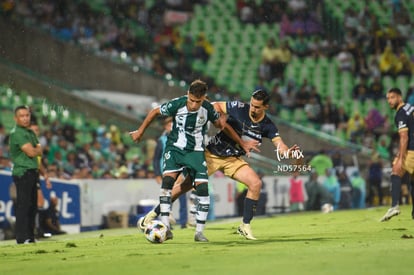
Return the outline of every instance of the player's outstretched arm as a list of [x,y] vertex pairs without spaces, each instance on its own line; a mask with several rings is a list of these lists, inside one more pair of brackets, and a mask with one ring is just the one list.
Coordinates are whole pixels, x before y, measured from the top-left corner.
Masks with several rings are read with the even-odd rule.
[[161,114],[160,112],[160,108],[158,107],[156,107],[149,112],[144,120],[138,129],[134,131],[129,132],[129,134],[134,142],[140,142],[144,133],[147,128],[155,118]]

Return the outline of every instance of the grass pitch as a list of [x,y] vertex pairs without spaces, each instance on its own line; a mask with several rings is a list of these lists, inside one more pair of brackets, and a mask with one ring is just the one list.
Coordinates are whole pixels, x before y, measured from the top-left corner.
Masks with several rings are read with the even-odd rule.
[[252,225],[257,241],[246,240],[235,233],[239,220],[209,222],[204,233],[210,239],[210,243],[197,243],[193,241],[194,229],[177,229],[173,231],[174,239],[161,244],[150,244],[136,228],[106,230],[54,237],[27,245],[16,245],[14,241],[0,241],[0,274],[194,274],[365,274],[414,274],[414,222],[411,217],[411,207],[403,206],[401,215],[381,224],[379,220],[386,211],[386,207],[370,209],[334,212],[329,214],[311,212],[253,219]]

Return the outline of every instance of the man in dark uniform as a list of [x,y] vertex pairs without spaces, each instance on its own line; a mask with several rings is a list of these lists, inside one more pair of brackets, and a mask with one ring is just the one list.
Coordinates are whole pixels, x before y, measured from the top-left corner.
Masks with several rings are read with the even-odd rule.
[[42,150],[35,133],[30,128],[31,120],[30,109],[26,106],[19,106],[15,108],[14,117],[16,123],[15,127],[11,130],[9,139],[10,153],[13,164],[12,176],[16,187],[16,191],[17,195],[15,209],[16,222],[15,226],[16,236],[16,240],[18,244],[35,242],[34,234],[35,226],[35,219],[37,211],[37,183],[39,179],[38,164],[38,156],[41,156]]
[[[391,207],[381,219],[382,222],[390,220],[392,217],[400,214],[400,210],[398,205],[401,193],[401,178],[408,172],[411,176],[414,172],[414,138],[412,138],[414,135],[414,106],[404,102],[402,98],[402,91],[398,88],[391,88],[387,93],[387,100],[390,108],[396,110],[396,114],[394,120],[396,126],[397,126],[399,137],[399,151],[393,162],[391,178],[391,188],[392,202]],[[414,190],[412,185],[411,191],[411,195],[414,199]],[[411,214],[414,219],[414,207]]]
[[[208,172],[209,176],[219,170],[224,172],[225,175],[235,180],[243,183],[249,188],[244,202],[243,219],[238,229],[239,234],[250,240],[256,240],[251,229],[250,223],[255,214],[262,187],[262,181],[258,175],[242,157],[242,156],[249,152],[244,151],[238,143],[231,138],[223,130],[211,139],[205,151]],[[266,114],[269,104],[270,97],[266,91],[262,90],[258,90],[253,93],[249,104],[243,103],[238,101],[224,102],[218,102],[214,103],[215,108],[220,112],[228,115],[227,122],[244,141],[254,140],[258,144],[262,143],[262,138],[269,138],[275,146],[278,157],[286,159],[299,148],[295,145],[289,149],[280,136],[277,127]],[[188,177],[182,184],[174,186],[172,193],[172,199],[176,199],[180,195],[191,189],[191,182]],[[155,209],[148,213],[139,225],[142,228],[159,214],[159,210],[157,206]]]

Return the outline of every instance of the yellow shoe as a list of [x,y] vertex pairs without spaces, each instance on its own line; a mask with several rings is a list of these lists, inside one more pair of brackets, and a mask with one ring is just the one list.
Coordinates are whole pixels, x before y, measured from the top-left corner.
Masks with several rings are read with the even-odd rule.
[[239,234],[243,236],[247,239],[252,240],[258,240],[253,236],[250,224],[246,224],[242,223],[238,228],[237,231]]

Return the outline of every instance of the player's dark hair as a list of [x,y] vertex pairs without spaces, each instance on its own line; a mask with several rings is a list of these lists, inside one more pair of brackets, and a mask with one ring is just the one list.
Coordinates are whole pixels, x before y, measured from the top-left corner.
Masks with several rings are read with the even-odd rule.
[[394,93],[398,95],[402,96],[402,91],[398,88],[394,87],[390,89],[389,89],[388,93]]
[[198,98],[202,98],[201,97],[206,95],[208,88],[207,84],[203,81],[199,79],[197,79],[191,83],[189,89],[189,93],[193,95]]
[[252,97],[256,100],[263,101],[263,105],[268,105],[268,104],[270,100],[270,95],[264,90],[260,89],[253,91]]
[[24,105],[21,105],[17,106],[14,110],[14,114],[17,114],[18,111],[24,109],[28,110],[30,113],[30,108],[28,106]]

